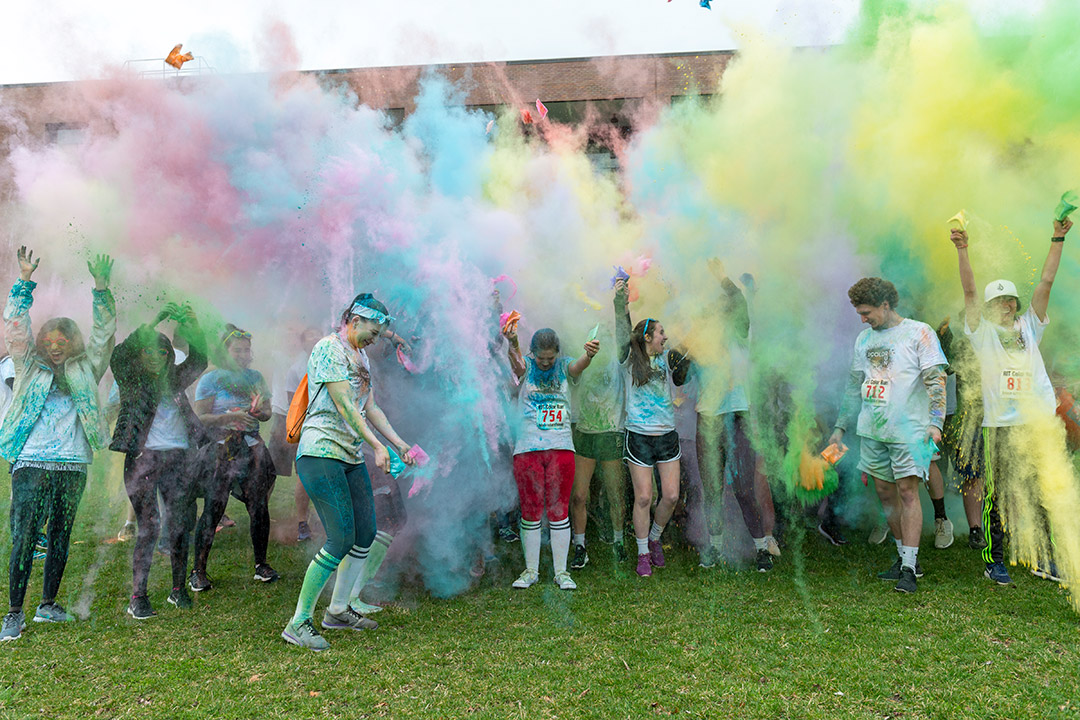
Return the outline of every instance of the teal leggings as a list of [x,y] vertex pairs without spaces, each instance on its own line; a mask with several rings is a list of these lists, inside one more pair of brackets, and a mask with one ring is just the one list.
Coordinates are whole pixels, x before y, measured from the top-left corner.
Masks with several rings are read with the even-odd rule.
[[328,538],[322,549],[333,558],[343,559],[353,547],[367,548],[372,544],[376,531],[376,522],[373,497],[370,480],[364,464],[349,464],[342,461],[328,458],[302,456],[296,459],[296,468],[302,484],[316,510]]

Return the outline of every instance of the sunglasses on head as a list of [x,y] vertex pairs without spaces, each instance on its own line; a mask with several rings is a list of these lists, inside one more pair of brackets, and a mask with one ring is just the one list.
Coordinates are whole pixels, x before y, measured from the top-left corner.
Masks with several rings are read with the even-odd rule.
[[232,331],[225,337],[223,342],[227,342],[232,339],[252,339],[252,334],[248,332],[239,330]]

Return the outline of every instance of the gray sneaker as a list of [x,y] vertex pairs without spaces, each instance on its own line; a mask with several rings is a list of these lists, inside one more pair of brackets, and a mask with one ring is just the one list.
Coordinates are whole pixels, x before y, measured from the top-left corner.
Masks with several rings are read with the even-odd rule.
[[310,618],[297,625],[290,622],[282,632],[281,637],[288,643],[308,648],[314,651],[321,651],[329,648],[329,644],[315,628]]
[[20,639],[22,630],[26,629],[25,614],[21,611],[16,612],[9,612],[4,616],[0,630],[0,641],[11,641]]
[[33,622],[53,622],[58,623],[71,621],[75,619],[64,610],[61,606],[54,602],[39,605],[33,618]]
[[342,613],[331,613],[328,609],[325,613],[321,624],[324,629],[339,629],[372,630],[377,629],[378,625],[375,621],[365,617],[348,606]]

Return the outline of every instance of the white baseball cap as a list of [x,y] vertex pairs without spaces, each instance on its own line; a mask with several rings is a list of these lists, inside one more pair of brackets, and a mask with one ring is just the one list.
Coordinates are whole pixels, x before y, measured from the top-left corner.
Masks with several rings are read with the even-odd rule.
[[1015,284],[1008,280],[1000,279],[992,282],[987,285],[984,292],[984,302],[988,303],[993,300],[999,297],[1012,297],[1017,299],[1019,305],[1019,297]]

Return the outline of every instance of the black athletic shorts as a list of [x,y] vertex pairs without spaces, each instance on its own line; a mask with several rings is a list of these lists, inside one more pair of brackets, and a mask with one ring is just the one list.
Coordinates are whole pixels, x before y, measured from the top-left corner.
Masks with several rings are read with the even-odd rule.
[[643,467],[652,467],[656,464],[678,460],[681,456],[681,449],[677,431],[673,431],[657,436],[643,435],[627,430],[625,437],[625,450],[624,459],[629,463]]

